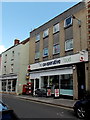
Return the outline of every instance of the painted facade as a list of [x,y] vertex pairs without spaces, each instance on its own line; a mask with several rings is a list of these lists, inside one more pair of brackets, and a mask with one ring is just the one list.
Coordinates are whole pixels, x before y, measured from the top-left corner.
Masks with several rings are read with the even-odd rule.
[[[26,84],[26,74],[27,66],[29,62],[29,38],[25,40],[24,41],[19,43],[19,42],[15,44],[15,45],[8,49],[4,52],[2,54],[2,75],[0,76],[0,80],[2,87],[2,91],[0,92],[12,93],[21,94],[22,92],[22,87],[25,82]],[[17,39],[16,41],[18,41]]]

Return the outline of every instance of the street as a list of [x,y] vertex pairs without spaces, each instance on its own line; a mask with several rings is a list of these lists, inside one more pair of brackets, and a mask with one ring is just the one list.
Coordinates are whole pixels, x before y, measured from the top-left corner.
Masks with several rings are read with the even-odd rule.
[[4,94],[2,97],[3,102],[13,109],[19,118],[69,118],[69,120],[71,119],[75,120],[73,119],[77,120],[77,118],[75,116],[73,111],[69,109],[66,109],[54,106],[43,104],[34,102],[27,100],[21,99],[13,95]]

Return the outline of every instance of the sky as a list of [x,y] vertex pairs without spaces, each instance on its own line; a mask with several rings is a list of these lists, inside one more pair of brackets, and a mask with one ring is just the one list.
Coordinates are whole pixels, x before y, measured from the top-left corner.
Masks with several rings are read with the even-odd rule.
[[[14,42],[15,39],[19,39],[20,41],[24,40],[30,36],[30,32],[34,29],[42,25],[58,15],[66,10],[71,7],[78,3],[78,2],[82,0],[66,0],[64,3],[64,0],[59,1],[59,0],[54,1],[52,0],[48,0],[48,3],[47,0],[42,2],[37,0],[30,1],[26,0],[25,1],[21,0],[18,0],[19,2],[11,0],[0,0],[3,2],[0,2],[0,18],[3,18],[1,19],[0,20],[0,53],[4,51],[10,47],[13,46]],[[71,2],[66,2],[69,1]]]

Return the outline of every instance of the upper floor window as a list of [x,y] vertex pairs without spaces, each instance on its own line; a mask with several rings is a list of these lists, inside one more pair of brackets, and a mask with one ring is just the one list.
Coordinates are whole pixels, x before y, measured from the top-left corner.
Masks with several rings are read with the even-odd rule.
[[68,27],[68,26],[72,25],[72,16],[70,16],[64,20],[64,27]]
[[13,66],[15,65],[11,64],[10,73],[13,73]]
[[59,31],[59,23],[53,26],[53,33],[55,33]]
[[6,74],[6,66],[4,66],[4,74]]
[[7,53],[5,56],[5,64],[7,61]]
[[40,34],[36,35],[36,41],[39,41],[40,39]]
[[65,51],[72,50],[73,48],[73,39],[72,39],[65,41]]
[[57,44],[53,46],[53,54],[57,54],[60,53],[60,46],[61,45]]
[[40,52],[38,50],[35,54],[35,59],[39,59],[40,55]]
[[43,51],[43,57],[49,56],[48,55],[48,48],[44,48]]
[[14,60],[14,54],[15,54],[13,50],[12,52],[12,56],[11,60]]
[[49,34],[49,29],[46,29],[43,33],[43,38],[48,36]]

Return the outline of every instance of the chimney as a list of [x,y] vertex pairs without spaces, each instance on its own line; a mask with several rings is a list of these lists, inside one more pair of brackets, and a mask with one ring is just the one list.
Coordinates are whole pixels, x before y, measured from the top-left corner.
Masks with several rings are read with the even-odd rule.
[[14,45],[18,45],[20,42],[20,40],[16,39],[14,41]]

